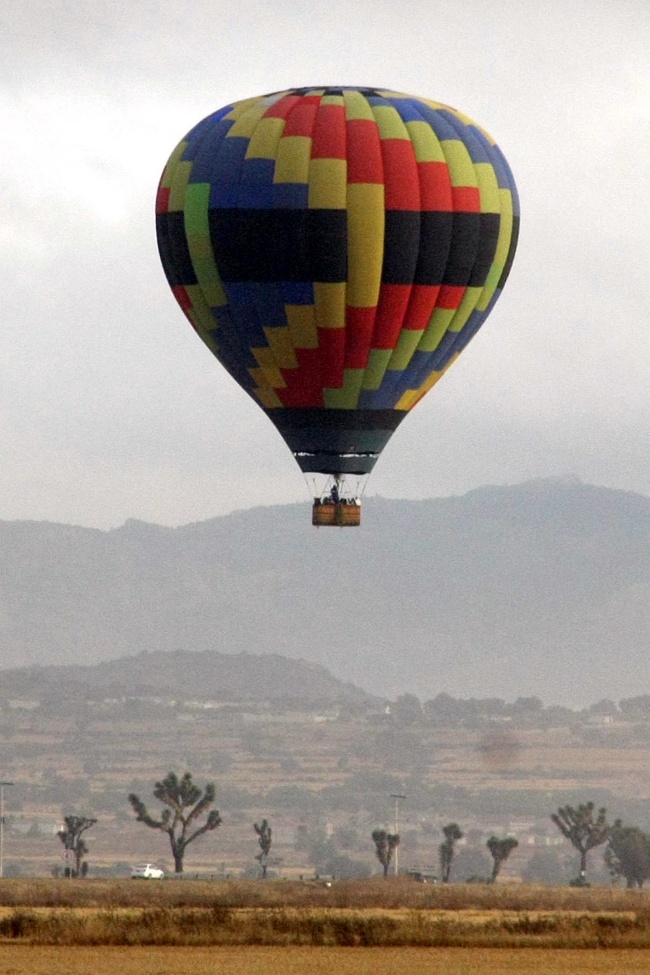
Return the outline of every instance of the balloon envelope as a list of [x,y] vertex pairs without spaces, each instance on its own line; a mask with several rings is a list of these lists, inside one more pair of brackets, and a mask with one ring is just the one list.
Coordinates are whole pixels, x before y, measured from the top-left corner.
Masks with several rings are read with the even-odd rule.
[[518,197],[510,169],[493,139],[465,115],[438,102],[375,88],[324,87],[288,90],[232,103],[204,119],[177,145],[163,172],[157,196],[157,235],[162,264],[176,299],[201,338],[236,381],[259,403],[287,442],[303,471],[367,474],[398,424],[432,387],[476,333],[491,310],[508,276],[516,245],[519,219]]

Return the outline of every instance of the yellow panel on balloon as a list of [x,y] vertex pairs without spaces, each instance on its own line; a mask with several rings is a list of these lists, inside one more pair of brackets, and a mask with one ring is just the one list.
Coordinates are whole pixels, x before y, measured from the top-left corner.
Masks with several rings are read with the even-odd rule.
[[314,349],[318,347],[318,335],[316,326],[315,309],[313,305],[285,305],[285,311],[294,349]]
[[382,184],[366,183],[358,183],[348,185],[348,304],[353,307],[372,307],[377,304],[383,263],[385,215],[384,206],[384,188]]
[[344,328],[346,324],[346,282],[334,283],[315,282],[313,286],[314,290],[316,323],[319,328]]
[[246,153],[246,159],[260,158],[269,159],[276,159],[278,147],[285,125],[285,120],[277,117],[262,118],[250,139]]
[[312,141],[309,136],[286,136],[279,141],[274,173],[274,183],[307,183],[309,179],[310,160]]
[[308,205],[310,209],[345,209],[347,202],[347,164],[346,160],[330,158],[319,158],[310,160],[309,171],[309,186]]

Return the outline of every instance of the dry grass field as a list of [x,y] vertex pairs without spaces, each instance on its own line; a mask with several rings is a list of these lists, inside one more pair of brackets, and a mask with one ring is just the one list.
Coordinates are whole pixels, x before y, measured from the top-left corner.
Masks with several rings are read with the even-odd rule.
[[111,881],[16,881],[4,881],[0,886],[0,955],[18,946],[48,946],[59,951],[72,947],[177,948],[247,949],[254,947],[284,948],[409,949],[594,949],[650,949],[650,906],[644,894],[610,889],[583,890],[515,885],[493,887],[458,885],[430,887],[406,881],[386,882],[378,880],[325,884],[277,882],[163,883]]
[[411,975],[520,975],[643,975],[650,972],[650,953],[644,951],[614,950],[586,950],[419,948],[299,948],[238,947],[234,948],[50,947],[19,945],[5,946],[0,951],[0,975],[94,975],[101,971],[112,971],[124,975],[228,975],[396,975],[402,971]]
[[608,888],[583,889],[506,885],[492,887],[465,885],[433,886],[376,879],[325,884],[251,881],[209,882],[85,881],[6,879],[0,882],[0,975],[93,975],[104,970],[130,975],[324,975],[469,975],[650,975],[650,901],[645,893]]
[[65,908],[211,908],[216,905],[226,909],[277,908],[288,909],[423,910],[445,912],[471,911],[484,913],[493,911],[526,913],[539,912],[624,913],[650,911],[650,892],[610,886],[583,889],[565,886],[510,884],[485,885],[475,884],[424,885],[403,877],[385,880],[375,877],[364,880],[337,881],[330,885],[319,881],[195,880],[168,880],[160,881],[88,878],[80,881],[48,878],[5,878],[0,881],[0,909]]

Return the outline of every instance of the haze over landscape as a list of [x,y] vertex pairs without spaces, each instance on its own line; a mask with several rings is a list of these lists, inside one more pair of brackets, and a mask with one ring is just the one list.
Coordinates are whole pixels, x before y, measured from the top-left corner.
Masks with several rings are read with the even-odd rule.
[[649,680],[650,498],[568,481],[539,480],[512,487],[483,487],[461,497],[424,501],[370,500],[360,529],[350,532],[311,528],[307,505],[260,508],[173,529],[131,520],[112,532],[37,522],[0,522],[0,634],[4,666],[84,664],[154,651],[213,651],[230,654],[276,654],[322,664],[338,678],[390,700],[408,691],[425,700],[445,691],[456,696],[513,698],[533,695],[573,707],[642,693]]
[[[0,366],[0,665],[88,664],[159,649],[276,654],[318,663],[373,694],[534,695],[571,706],[638,693],[648,687],[650,470],[645,291],[648,217],[640,190],[648,181],[647,3],[643,0],[563,0],[513,6],[502,19],[480,2],[411,3],[405,11],[389,0],[312,8],[290,1],[271,24],[263,0],[246,0],[229,10],[196,0],[187,8],[142,0],[121,17],[106,0],[78,4],[27,0],[0,9],[3,125],[11,149],[3,163],[4,220],[0,258],[6,288]],[[152,203],[162,164],[184,131],[219,106],[256,93],[319,82],[385,85],[455,104],[492,131],[511,163],[522,198],[522,234],[511,280],[488,323],[430,397],[404,423],[375,469],[359,532],[317,532],[310,528],[302,478],[275,430],[194,337],[170,295],[156,255]]]

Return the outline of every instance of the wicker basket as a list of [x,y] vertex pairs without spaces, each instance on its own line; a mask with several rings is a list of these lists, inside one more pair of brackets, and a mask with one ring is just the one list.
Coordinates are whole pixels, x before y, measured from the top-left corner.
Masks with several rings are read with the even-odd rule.
[[360,525],[361,513],[361,504],[342,501],[335,503],[324,503],[315,498],[312,514],[312,524],[316,526],[352,527]]

